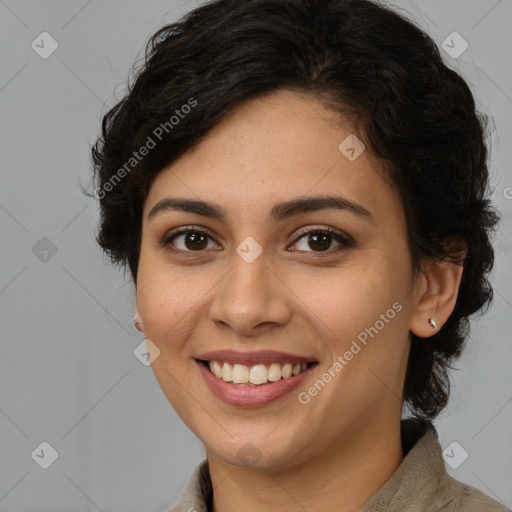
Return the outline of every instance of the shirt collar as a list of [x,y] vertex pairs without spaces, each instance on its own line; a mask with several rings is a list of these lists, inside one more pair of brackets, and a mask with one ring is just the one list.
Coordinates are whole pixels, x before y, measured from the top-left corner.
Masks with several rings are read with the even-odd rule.
[[424,420],[416,419],[401,420],[401,435],[404,458],[401,464],[386,483],[369,499],[360,512],[386,512],[413,509],[423,510],[424,504],[436,499],[437,492],[441,480],[447,475],[437,432],[432,423]]

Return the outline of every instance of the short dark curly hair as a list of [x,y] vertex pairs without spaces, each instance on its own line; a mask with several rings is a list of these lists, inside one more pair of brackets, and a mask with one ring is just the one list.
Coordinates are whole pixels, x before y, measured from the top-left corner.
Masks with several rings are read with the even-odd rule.
[[[103,117],[102,134],[93,146],[95,194],[100,204],[100,229],[96,239],[113,263],[129,268],[136,285],[141,238],[143,205],[155,175],[196,144],[233,109],[251,99],[285,89],[309,94],[350,122],[370,152],[380,159],[384,174],[399,193],[406,216],[409,244],[415,272],[420,271],[424,262],[450,260],[465,265],[455,309],[444,326],[428,340],[413,336],[402,398],[416,418],[433,419],[447,404],[450,386],[448,371],[454,358],[459,356],[469,333],[469,315],[487,310],[493,296],[488,277],[495,258],[490,238],[500,217],[489,201],[488,152],[485,141],[488,117],[476,111],[474,98],[466,82],[456,72],[445,65],[433,40],[412,22],[392,10],[367,0],[214,0],[194,9],[178,22],[162,27],[148,42],[143,63],[134,66],[134,75],[124,98]],[[456,257],[462,248],[468,248],[465,260]]]

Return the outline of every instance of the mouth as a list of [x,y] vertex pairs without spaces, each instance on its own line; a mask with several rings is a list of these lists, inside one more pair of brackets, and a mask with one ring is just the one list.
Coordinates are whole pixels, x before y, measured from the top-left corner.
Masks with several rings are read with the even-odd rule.
[[290,379],[317,365],[316,361],[309,362],[287,363],[256,364],[251,366],[238,363],[231,364],[225,361],[219,361],[197,360],[201,363],[217,378],[225,382],[238,385],[259,386],[266,385],[273,382]]
[[288,395],[310,376],[319,362],[311,357],[305,357],[273,351],[245,352],[239,352],[228,350],[222,350],[199,355],[195,360],[207,386],[216,396],[226,403],[240,407],[257,407],[266,405]]

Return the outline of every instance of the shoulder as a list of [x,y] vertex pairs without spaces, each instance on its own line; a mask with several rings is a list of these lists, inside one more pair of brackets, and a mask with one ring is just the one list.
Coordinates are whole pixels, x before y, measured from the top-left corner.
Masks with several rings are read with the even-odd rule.
[[481,491],[466,484],[452,477],[447,471],[436,429],[431,422],[423,420],[403,420],[402,425],[402,445],[405,456],[400,466],[380,490],[366,503],[361,512],[508,512],[512,512],[502,504]]
[[211,509],[211,502],[213,493],[207,458],[198,463],[194,468],[188,479],[179,499],[168,512],[206,512]]
[[435,509],[441,512],[512,512],[508,508],[479,490],[455,479],[446,473],[440,484],[440,494],[445,497],[445,503],[440,509]]

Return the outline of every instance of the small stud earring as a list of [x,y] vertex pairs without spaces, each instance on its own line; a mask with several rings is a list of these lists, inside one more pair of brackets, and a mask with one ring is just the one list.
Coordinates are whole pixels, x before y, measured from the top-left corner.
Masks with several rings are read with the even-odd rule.
[[435,330],[437,329],[437,325],[434,319],[435,318],[429,318],[429,320],[428,321],[430,326]]
[[139,315],[137,313],[132,319],[133,324],[136,329],[139,330],[137,326],[137,325],[142,323],[142,321]]

